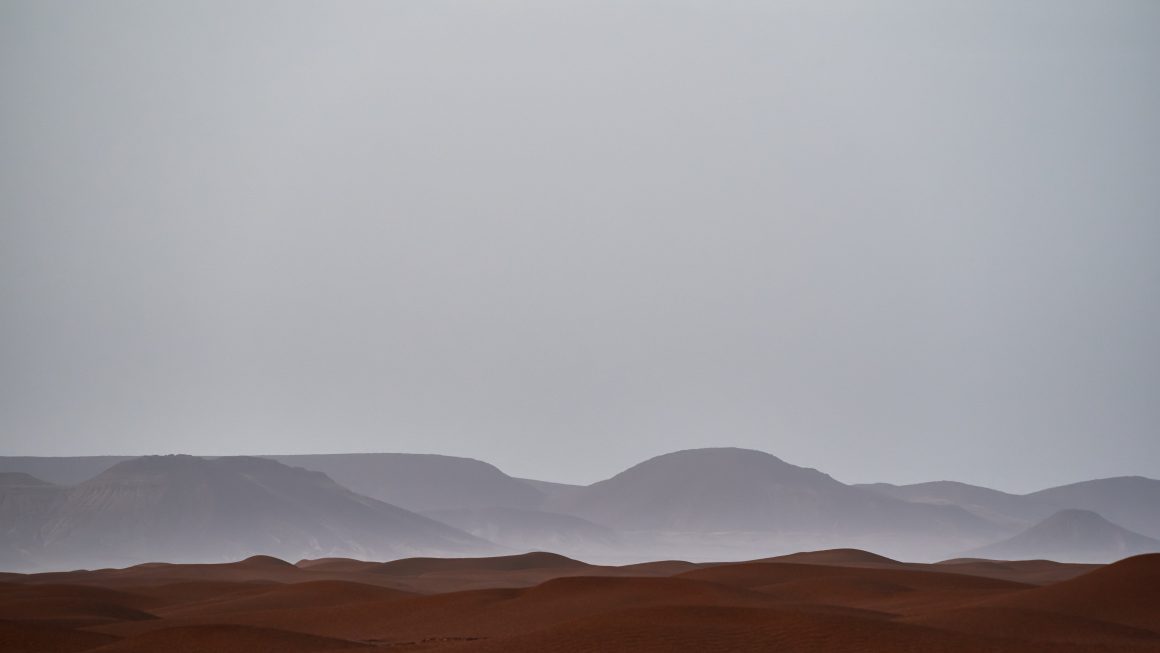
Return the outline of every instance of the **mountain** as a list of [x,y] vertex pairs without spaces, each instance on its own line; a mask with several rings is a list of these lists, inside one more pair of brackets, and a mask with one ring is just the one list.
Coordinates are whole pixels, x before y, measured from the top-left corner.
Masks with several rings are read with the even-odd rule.
[[919,519],[930,519],[952,527],[976,527],[983,522],[960,509],[912,504],[846,485],[814,469],[797,467],[761,451],[730,448],[714,448],[681,451],[659,456],[639,464],[607,480],[595,483],[574,495],[554,502],[556,510],[578,515],[607,526],[629,530],[650,529],[703,532],[738,530],[837,532],[904,526],[919,526]]
[[542,500],[545,504],[577,493],[583,490],[587,486],[546,481],[532,479],[520,478],[519,480],[530,485],[541,493]]
[[1094,480],[1020,495],[949,481],[905,485],[846,485],[815,469],[798,467],[761,451],[721,448],[682,451],[658,456],[590,487],[511,477],[490,464],[473,459],[421,454],[352,454],[209,458],[175,457],[0,458],[0,568],[25,568],[37,564],[108,564],[155,559],[195,561],[243,557],[260,552],[287,558],[342,556],[379,559],[418,554],[498,552],[486,539],[510,550],[554,550],[586,559],[618,564],[665,557],[708,560],[760,559],[803,549],[858,548],[908,560],[936,560],[1009,538],[1063,509],[1092,510],[1134,534],[1160,539],[1160,481],[1138,477]]
[[764,452],[731,448],[685,450],[653,458],[574,494],[548,501],[548,509],[576,515],[608,527],[629,531],[711,534],[742,532],[765,534],[752,542],[758,547],[775,545],[772,536],[795,537],[815,545],[837,545],[895,551],[902,547],[912,554],[925,546],[939,548],[963,541],[982,542],[1000,535],[1004,530],[957,507],[911,503],[843,484],[816,470],[794,466]]
[[135,458],[131,456],[97,456],[61,457],[8,456],[0,457],[0,473],[24,473],[51,483],[61,485],[74,485],[92,478],[116,464]]
[[1028,613],[1058,613],[1072,617],[1079,622],[1095,620],[1138,628],[1153,636],[1160,631],[1160,554],[1155,553],[1130,557],[1070,579],[988,600],[983,605],[1020,609]]
[[1047,501],[954,481],[935,481],[901,486],[885,483],[864,484],[856,486],[906,501],[940,505],[955,505],[983,518],[997,523],[1021,527],[1025,527],[1040,520],[1056,511],[1057,507]]
[[959,506],[975,514],[1000,524],[1022,524],[1025,528],[1061,510],[1078,509],[1096,512],[1115,523],[1147,536],[1160,539],[1160,480],[1136,476],[1090,480],[1046,489],[1023,495],[1011,494],[987,488],[955,482],[943,481],[898,486],[884,483],[867,484],[860,487],[889,496],[913,502]]
[[1052,505],[1058,509],[1073,508],[1094,511],[1116,524],[1149,537],[1160,539],[1160,480],[1137,476],[1128,476],[1086,481],[1047,489],[1027,495],[1027,499]]
[[53,484],[22,472],[0,472],[0,488],[17,487],[53,487]]
[[1067,509],[1058,512],[1023,532],[1009,539],[970,551],[964,556],[989,559],[1016,560],[1045,558],[1058,561],[1105,563],[1144,553],[1160,552],[1160,541],[1125,529],[1110,522],[1098,514],[1089,510]]
[[543,492],[523,481],[509,476],[494,466],[474,459],[428,454],[370,453],[362,454],[266,456],[273,460],[325,473],[337,482],[355,492],[414,511],[503,507],[526,509],[537,509],[544,500]]
[[21,472],[2,472],[0,476],[0,565],[5,569],[21,568],[30,564],[37,545],[37,535],[45,517],[64,492],[63,488]]
[[429,511],[422,514],[476,536],[515,550],[528,551],[550,551],[585,558],[607,556],[621,544],[619,536],[615,531],[575,516],[532,510],[499,507],[491,508]]
[[[511,477],[489,463],[467,458],[429,454],[368,453],[358,454],[284,455],[260,456],[286,464],[323,472],[340,484],[358,493],[414,511],[471,508],[506,507],[528,509],[537,509],[552,486],[573,487],[546,482],[542,485]],[[119,456],[92,456],[88,457],[0,457],[0,473],[11,472],[24,473],[60,485],[75,485],[90,479],[119,463],[135,458]]]
[[46,564],[110,565],[162,560],[169,562],[235,560],[259,553],[290,559],[308,557],[345,556],[384,559],[417,554],[456,554],[495,551],[495,546],[441,523],[345,489],[323,474],[260,458],[238,457],[206,459],[182,455],[145,457],[119,463],[94,478],[64,491],[39,521],[37,559]]

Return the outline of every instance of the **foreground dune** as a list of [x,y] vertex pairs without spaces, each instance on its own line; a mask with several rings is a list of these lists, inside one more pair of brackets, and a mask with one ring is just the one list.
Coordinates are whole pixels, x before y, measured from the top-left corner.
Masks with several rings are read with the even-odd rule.
[[159,651],[170,653],[201,653],[207,651],[248,651],[252,653],[311,653],[315,651],[356,650],[371,648],[365,644],[278,630],[232,625],[207,625],[166,628],[136,637],[126,639],[94,649],[101,653],[149,653]]
[[1160,555],[1137,556],[1108,566],[1070,565],[1045,561],[956,560],[932,565],[905,563],[854,549],[797,554],[743,563],[697,563],[666,561],[618,567],[597,566],[549,553],[470,559],[419,558],[382,563],[340,559],[307,560],[294,564],[264,556],[221,565],[149,564],[120,569],[9,576],[0,585],[0,650],[8,652],[152,651],[291,652],[361,650],[424,651],[764,651],[1069,652],[1090,651],[1160,652]]

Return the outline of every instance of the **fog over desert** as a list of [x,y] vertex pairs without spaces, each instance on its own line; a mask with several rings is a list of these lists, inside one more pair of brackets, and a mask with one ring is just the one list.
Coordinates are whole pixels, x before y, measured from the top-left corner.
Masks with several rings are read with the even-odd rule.
[[1160,651],[1160,1],[1118,0],[0,0],[0,653],[411,651],[577,652],[1062,653]]
[[[1138,477],[1100,479],[1018,496],[964,484],[849,485],[758,450],[715,448],[664,453],[589,487],[515,478],[482,461],[443,456],[389,453],[254,457],[0,458],[0,507],[5,527],[0,550],[0,643],[16,651],[331,650],[380,647],[395,650],[707,650],[1140,651],[1160,650],[1160,544],[1157,511],[1160,481]],[[24,469],[57,479],[103,467],[91,478],[68,486],[38,479]],[[1139,533],[1078,505],[1113,513]],[[374,495],[355,493],[334,478]],[[1125,503],[1125,485],[1138,502]]]
[[[481,461],[435,455],[375,454],[205,458],[185,455],[114,459],[0,457],[0,506],[5,522],[0,559],[11,572],[123,566],[151,562],[229,562],[260,554],[290,559],[342,557],[381,561],[414,556],[482,556],[547,551],[600,563],[631,564],[666,559],[701,561],[745,560],[815,548],[862,548],[912,561],[931,562],[953,558],[1050,559],[1064,562],[1105,563],[1134,555],[1160,551],[1160,481],[1136,477],[1095,480],[1023,495],[1009,495],[985,488],[951,485],[960,501],[928,491],[903,499],[913,486],[846,485],[817,470],[795,466],[761,451],[718,447],[661,454],[592,486],[575,486],[514,478]],[[58,480],[89,464],[109,467],[76,484],[56,484],[31,476],[29,469]]]

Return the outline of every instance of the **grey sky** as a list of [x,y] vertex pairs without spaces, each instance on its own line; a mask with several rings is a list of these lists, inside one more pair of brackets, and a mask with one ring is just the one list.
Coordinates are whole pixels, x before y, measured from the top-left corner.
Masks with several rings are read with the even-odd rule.
[[0,9],[0,454],[430,452],[480,457],[514,474],[589,483],[657,453],[708,444],[755,447],[848,481],[957,479],[1020,491],[1097,476],[1160,473],[1160,2],[1128,1],[745,2],[666,0],[304,2],[3,2]]

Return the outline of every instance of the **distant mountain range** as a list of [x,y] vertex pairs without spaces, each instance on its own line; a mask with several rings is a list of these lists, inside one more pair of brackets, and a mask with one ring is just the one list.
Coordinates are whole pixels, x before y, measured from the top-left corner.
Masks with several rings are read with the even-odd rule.
[[472,459],[440,455],[385,453],[359,454],[268,456],[284,464],[320,471],[353,491],[414,511],[474,509],[499,507],[536,510],[544,500],[544,493],[526,482],[510,477],[491,464]]
[[1116,524],[1148,536],[1160,539],[1160,480],[1136,476],[1092,480],[1056,487],[1024,495],[1010,494],[982,487],[953,482],[939,482],[910,485],[871,484],[860,487],[912,502],[957,505],[989,520],[1027,526],[1059,511],[1074,508],[1096,512]]
[[0,487],[7,529],[0,545],[5,560],[56,566],[115,566],[153,561],[180,562],[221,562],[262,554],[286,558],[341,556],[380,559],[422,554],[467,555],[498,551],[498,547],[442,523],[352,492],[320,472],[286,466],[263,458],[232,457],[209,460],[188,456],[150,456],[119,462],[93,478],[72,487],[25,484]]
[[608,563],[667,558],[730,560],[761,558],[806,549],[857,547],[896,557],[931,561],[948,557],[1045,558],[1072,561],[1105,561],[1160,548],[1160,481],[1138,477],[1094,480],[1020,495],[954,482],[846,485],[815,469],[799,467],[759,451],[718,447],[660,455],[589,487],[515,478],[484,462],[448,456],[405,454],[359,454],[202,458],[183,456],[56,458],[0,457],[0,570],[118,565],[157,560],[180,562],[231,560],[262,553],[289,559],[341,556],[380,560],[416,555],[479,555],[544,550]]
[[1125,529],[1110,522],[1098,514],[1089,510],[1067,509],[1058,512],[1011,538],[967,552],[965,556],[994,559],[1016,559],[1043,558],[1076,562],[1105,562],[1142,554],[1160,551],[1160,541]]
[[666,534],[654,546],[664,545],[666,552],[675,555],[689,551],[708,557],[733,544],[750,556],[763,556],[809,548],[826,548],[843,544],[886,551],[893,555],[920,556],[931,549],[950,550],[967,542],[991,541],[1005,530],[956,506],[912,503],[843,484],[817,470],[794,466],[766,453],[743,449],[721,448],[681,451],[652,458],[609,479],[548,501],[549,509],[578,516],[629,533]]

